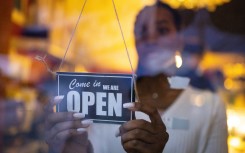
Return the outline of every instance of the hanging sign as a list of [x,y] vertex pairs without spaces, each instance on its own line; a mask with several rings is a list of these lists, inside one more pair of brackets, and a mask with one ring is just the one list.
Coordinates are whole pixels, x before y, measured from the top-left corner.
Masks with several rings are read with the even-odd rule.
[[133,79],[132,75],[122,74],[106,74],[84,73],[77,73],[57,72],[56,78],[58,86],[58,95],[64,95],[64,99],[56,108],[58,112],[77,112],[85,114],[85,119],[91,119],[95,122],[121,123],[131,120],[131,111],[122,107],[124,103],[133,102],[134,100],[133,83]]

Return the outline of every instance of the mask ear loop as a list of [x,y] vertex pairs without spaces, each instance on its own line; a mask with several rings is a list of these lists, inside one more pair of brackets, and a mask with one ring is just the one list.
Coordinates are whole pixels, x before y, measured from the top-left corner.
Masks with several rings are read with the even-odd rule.
[[70,46],[75,34],[80,20],[82,16],[83,11],[87,2],[87,0],[84,1],[86,2],[84,2],[78,18],[75,26],[73,30],[69,41],[64,55],[57,70],[57,71],[55,72],[50,69],[50,68],[45,60],[46,56],[47,58],[47,53],[44,53],[46,54],[42,57],[37,55],[35,58],[37,60],[43,63],[46,67],[47,71],[54,75],[56,74],[56,72],[61,72],[60,71],[62,66],[65,60],[67,54],[69,50]]
[[[125,39],[122,28],[119,18],[117,10],[115,4],[114,0],[112,0],[114,10],[117,20],[120,30],[121,34],[124,44],[127,55],[129,62],[132,74],[133,82],[133,83],[135,94],[137,101],[138,102],[140,102],[140,100],[137,88],[137,84],[136,82],[137,76],[134,71],[131,60],[128,49]],[[135,112],[132,112],[132,119],[133,119],[137,118],[135,116]]]

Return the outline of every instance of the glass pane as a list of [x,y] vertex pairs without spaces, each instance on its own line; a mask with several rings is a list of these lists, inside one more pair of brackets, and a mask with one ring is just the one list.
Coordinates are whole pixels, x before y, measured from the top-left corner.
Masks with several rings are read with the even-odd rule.
[[[11,0],[0,2],[0,148],[0,152],[7,153],[81,153],[165,152],[187,152],[221,152],[240,153],[245,151],[245,123],[244,119],[245,99],[244,89],[245,63],[244,55],[245,51],[244,10],[241,6],[245,5],[243,0],[198,1],[190,0],[167,1],[143,0],[124,1],[114,0],[52,0]],[[170,135],[168,140],[166,132]],[[127,119],[123,120],[124,114]]]

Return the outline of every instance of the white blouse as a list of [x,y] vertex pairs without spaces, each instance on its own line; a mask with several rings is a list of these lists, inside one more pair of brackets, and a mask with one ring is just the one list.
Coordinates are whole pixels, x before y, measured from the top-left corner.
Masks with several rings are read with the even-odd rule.
[[[218,96],[212,92],[194,89],[195,88],[188,87],[172,105],[165,112],[161,114],[163,120],[167,128],[167,132],[169,133],[169,139],[167,143],[163,152],[166,153],[228,153],[227,140],[228,134],[227,130],[226,113],[225,104],[219,100]],[[108,124],[94,123],[89,129],[89,138],[91,141],[94,148],[94,153],[125,153],[121,145],[121,141],[120,137],[116,138],[115,135],[116,130],[121,125]],[[136,112],[136,119],[142,119],[149,120],[148,116],[140,112]]]

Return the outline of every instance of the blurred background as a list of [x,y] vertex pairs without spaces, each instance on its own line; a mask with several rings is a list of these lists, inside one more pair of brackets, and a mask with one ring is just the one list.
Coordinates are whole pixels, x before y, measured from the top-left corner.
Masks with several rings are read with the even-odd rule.
[[[43,120],[42,108],[47,102],[49,96],[56,94],[55,90],[52,85],[53,76],[47,70],[47,66],[53,71],[113,73],[132,73],[126,51],[111,0],[103,0],[103,5],[101,0],[88,0],[80,20],[63,65],[59,68],[61,62],[66,50],[73,31],[85,0],[9,0],[0,2],[0,99],[0,150],[7,153],[32,153],[36,152],[41,153],[47,151],[43,138],[42,132],[43,128],[41,124]],[[201,38],[204,43],[205,51],[199,65],[200,71],[209,78],[213,86],[220,95],[225,103],[227,107],[229,135],[229,147],[230,153],[240,153],[245,152],[245,58],[245,0],[164,0],[164,2],[179,10],[183,19],[183,27],[181,33],[189,41]],[[115,3],[132,64],[134,70],[137,68],[138,56],[135,48],[133,31],[136,16],[141,9],[146,5],[154,3],[156,0],[141,0],[125,1],[115,0]],[[45,63],[37,60],[35,56],[40,56],[44,59]]]

